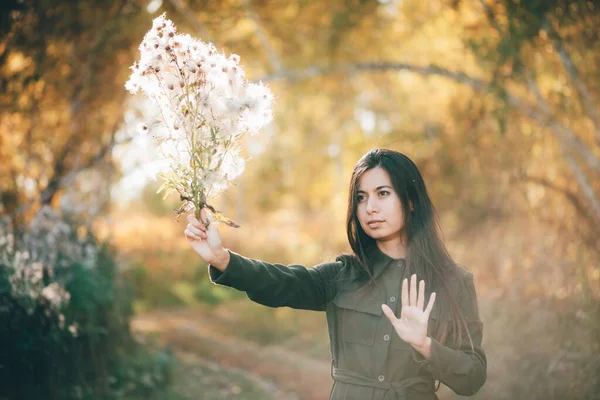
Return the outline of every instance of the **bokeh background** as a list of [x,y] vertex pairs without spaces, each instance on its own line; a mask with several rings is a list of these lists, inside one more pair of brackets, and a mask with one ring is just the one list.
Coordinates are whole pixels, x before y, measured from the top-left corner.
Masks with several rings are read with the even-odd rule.
[[[600,1],[534,0],[222,0],[3,0],[0,6],[0,356],[0,399],[324,399],[331,385],[328,342],[324,313],[257,307],[241,293],[210,284],[205,266],[184,240],[185,219],[176,222],[173,210],[181,204],[175,196],[163,200],[143,166],[155,156],[151,141],[134,133],[136,122],[152,113],[145,101],[124,91],[130,65],[140,56],[137,48],[153,19],[165,11],[181,31],[213,43],[224,52],[239,54],[248,78],[267,82],[276,96],[274,122],[259,135],[245,138],[244,151],[249,160],[243,175],[213,203],[242,228],[220,227],[225,246],[247,256],[273,262],[315,265],[348,250],[344,222],[350,172],[360,156],[373,147],[388,147],[409,155],[421,169],[438,212],[446,241],[455,260],[474,273],[484,327],[484,346],[488,353],[488,381],[475,399],[599,399],[600,390]],[[441,387],[440,399],[461,398]]]

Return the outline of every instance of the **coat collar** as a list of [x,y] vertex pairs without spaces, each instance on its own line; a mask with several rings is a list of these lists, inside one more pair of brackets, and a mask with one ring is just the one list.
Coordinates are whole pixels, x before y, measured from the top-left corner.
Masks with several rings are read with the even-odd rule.
[[377,245],[374,245],[367,253],[368,260],[371,265],[371,269],[374,279],[377,279],[389,265],[395,263],[404,266],[405,258],[395,259],[387,255],[381,251]]

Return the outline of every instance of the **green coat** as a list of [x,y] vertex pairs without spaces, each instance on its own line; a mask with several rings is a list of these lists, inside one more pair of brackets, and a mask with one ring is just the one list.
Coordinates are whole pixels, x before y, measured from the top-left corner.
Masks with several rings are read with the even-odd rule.
[[[326,311],[332,358],[332,376],[334,380],[330,400],[436,400],[434,380],[439,380],[460,395],[467,396],[475,394],[485,382],[487,362],[482,345],[482,325],[478,313],[476,295],[472,274],[457,265],[460,281],[449,285],[466,317],[473,345],[466,339],[460,349],[449,348],[432,338],[431,358],[425,359],[407,343],[399,338],[381,308],[382,303],[389,305],[398,316],[400,312],[401,284],[404,261],[392,259],[376,248],[373,255],[372,269],[375,285],[356,287],[356,272],[340,261],[324,263],[311,268],[295,265],[287,266],[246,258],[231,251],[231,261],[223,273],[209,265],[209,271],[211,282],[244,291],[251,300],[267,306]],[[430,318],[439,318],[438,307],[434,306]]]

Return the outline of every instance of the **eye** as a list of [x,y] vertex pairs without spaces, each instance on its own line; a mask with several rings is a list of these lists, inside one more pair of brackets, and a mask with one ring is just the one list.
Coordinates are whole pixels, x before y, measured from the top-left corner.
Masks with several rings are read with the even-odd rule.
[[379,193],[380,196],[386,196],[390,194],[390,192],[386,190],[381,190]]
[[360,202],[364,201],[366,197],[367,196],[365,196],[362,194],[358,194],[356,197],[357,201]]

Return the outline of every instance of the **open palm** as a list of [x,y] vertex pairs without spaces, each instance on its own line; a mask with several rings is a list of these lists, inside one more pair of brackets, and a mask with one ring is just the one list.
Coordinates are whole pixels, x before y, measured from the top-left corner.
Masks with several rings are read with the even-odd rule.
[[410,285],[410,292],[408,285],[408,280],[404,279],[402,284],[401,307],[400,318],[397,318],[392,310],[386,304],[382,305],[382,309],[392,324],[397,334],[402,340],[414,346],[419,347],[423,345],[426,339],[429,317],[435,301],[435,293],[432,293],[426,308],[424,308],[425,296],[425,282],[421,279],[417,292],[417,280],[416,275],[412,275]]

